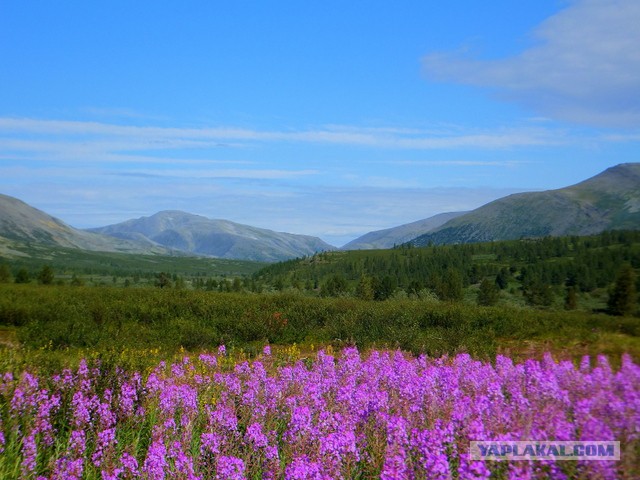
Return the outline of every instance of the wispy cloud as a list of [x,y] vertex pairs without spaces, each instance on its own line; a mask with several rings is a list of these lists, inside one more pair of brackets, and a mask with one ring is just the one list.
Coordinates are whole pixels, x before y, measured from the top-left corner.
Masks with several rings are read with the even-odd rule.
[[456,129],[425,130],[396,128],[367,128],[332,126],[306,130],[261,130],[227,127],[205,128],[186,128],[125,125],[85,121],[47,120],[28,118],[6,118],[0,118],[0,146],[6,149],[19,150],[48,151],[73,155],[85,155],[92,151],[99,152],[213,148],[219,146],[223,147],[258,142],[305,143],[370,147],[374,148],[430,150],[464,148],[501,149],[527,146],[558,145],[567,141],[562,133],[551,129],[526,127],[500,128],[489,130],[468,129],[463,131]]
[[626,126],[637,127],[640,123],[640,58],[638,46],[640,42],[640,3],[636,0],[576,0],[569,3],[568,7],[545,21],[534,32],[537,43],[516,56],[495,60],[485,60],[463,57],[454,53],[430,53],[423,58],[424,73],[430,78],[492,88],[501,97],[528,105],[537,111],[555,118],[585,124],[601,126]]
[[192,169],[188,170],[162,170],[161,173],[153,173],[157,171],[122,171],[110,173],[110,175],[121,176],[153,177],[160,178],[185,179],[196,179],[200,180],[229,178],[242,179],[254,179],[269,180],[294,178],[320,174],[318,170],[309,169],[303,170],[269,169],[219,169],[195,170]]
[[445,167],[488,167],[511,168],[523,165],[530,162],[518,160],[498,160],[494,161],[472,160],[390,160],[382,162],[387,164],[398,165],[432,166]]

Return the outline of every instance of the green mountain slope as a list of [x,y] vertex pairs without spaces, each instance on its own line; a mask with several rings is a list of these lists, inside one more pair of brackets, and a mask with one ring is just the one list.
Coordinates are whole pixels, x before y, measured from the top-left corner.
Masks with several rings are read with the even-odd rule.
[[456,218],[429,233],[417,237],[412,243],[416,245],[465,243],[548,236],[577,235],[589,235],[612,229],[640,229],[640,163],[631,163],[614,166],[594,177],[575,185],[557,190],[516,194],[502,198]]
[[157,245],[113,238],[73,228],[62,221],[26,204],[20,200],[9,196],[0,194],[0,241],[6,251],[8,244],[13,242],[42,245],[65,247],[93,251],[140,253],[157,253],[166,254],[170,253],[167,249]]
[[442,213],[425,219],[391,228],[370,232],[350,242],[342,247],[341,250],[353,250],[382,249],[391,248],[397,245],[408,242],[418,236],[429,232],[439,227],[448,221],[461,215],[468,212],[451,212],[449,213]]

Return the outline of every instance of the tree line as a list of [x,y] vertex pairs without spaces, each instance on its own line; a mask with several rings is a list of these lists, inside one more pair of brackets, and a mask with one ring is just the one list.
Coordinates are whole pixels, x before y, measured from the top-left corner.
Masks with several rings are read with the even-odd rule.
[[292,288],[323,296],[354,296],[364,299],[385,300],[394,296],[431,297],[446,301],[461,301],[468,290],[474,290],[479,305],[495,305],[501,297],[520,298],[529,306],[548,307],[560,300],[566,310],[576,309],[578,297],[607,293],[609,298],[607,305],[608,311],[617,314],[635,312],[639,284],[637,272],[640,268],[640,231],[612,231],[586,237],[569,236],[444,246],[415,247],[404,245],[388,250],[336,252],[326,252],[303,258],[268,266],[254,274],[254,279],[278,290]]

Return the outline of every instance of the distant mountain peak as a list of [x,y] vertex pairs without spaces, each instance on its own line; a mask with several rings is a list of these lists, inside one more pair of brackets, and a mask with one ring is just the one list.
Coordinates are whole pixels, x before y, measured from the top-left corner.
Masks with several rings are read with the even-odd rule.
[[204,255],[230,259],[239,259],[272,262],[309,255],[322,251],[332,250],[336,248],[316,237],[279,232],[232,222],[228,220],[214,219],[177,210],[164,210],[147,217],[128,220],[118,224],[90,229],[90,231],[125,239],[143,239],[148,242],[167,248],[177,249],[191,254]]

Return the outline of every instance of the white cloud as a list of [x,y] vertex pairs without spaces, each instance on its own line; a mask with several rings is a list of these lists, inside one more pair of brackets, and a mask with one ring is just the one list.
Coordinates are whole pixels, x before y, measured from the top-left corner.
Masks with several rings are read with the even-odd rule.
[[271,169],[233,169],[181,170],[165,170],[152,170],[119,171],[112,174],[123,176],[156,177],[162,177],[170,179],[195,179],[202,180],[220,178],[251,179],[260,179],[269,180],[293,178],[304,176],[316,175],[321,173],[317,170],[310,169],[302,170]]
[[566,142],[565,137],[552,129],[525,127],[498,128],[491,130],[462,130],[455,127],[424,130],[396,128],[367,128],[336,126],[307,130],[265,130],[241,129],[230,127],[206,128],[146,127],[82,121],[45,120],[28,118],[6,118],[0,119],[0,146],[5,149],[20,151],[45,151],[60,155],[81,156],[90,159],[92,154],[103,154],[107,152],[189,149],[206,149],[260,142],[285,143],[305,143],[370,147],[374,148],[428,150],[464,148],[501,149],[526,146],[555,145]]
[[640,123],[640,43],[640,2],[636,0],[575,0],[566,8],[543,22],[533,33],[538,43],[516,56],[495,60],[482,60],[462,57],[451,53],[431,53],[423,58],[424,71],[429,78],[493,88],[499,96],[522,103],[545,115],[558,119],[596,126],[628,126],[637,127]]

